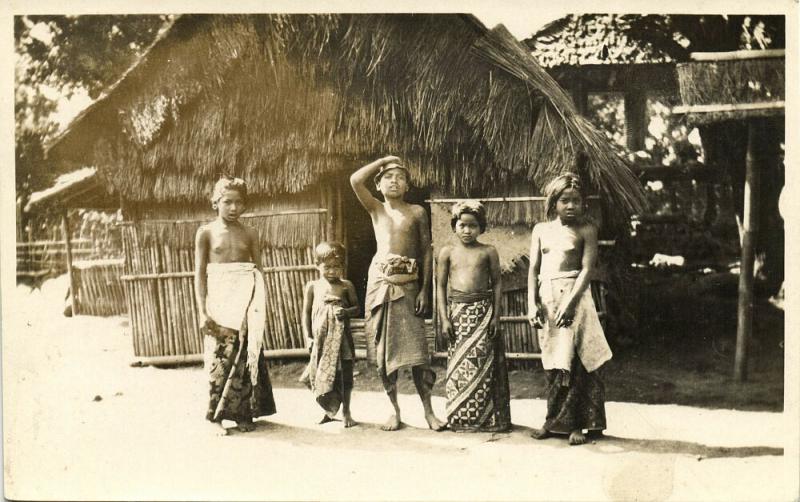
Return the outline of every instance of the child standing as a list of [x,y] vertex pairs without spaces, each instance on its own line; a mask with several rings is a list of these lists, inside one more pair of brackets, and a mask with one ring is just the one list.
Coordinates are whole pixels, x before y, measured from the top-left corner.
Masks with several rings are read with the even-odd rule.
[[449,343],[447,373],[445,386],[447,399],[446,410],[449,429],[456,431],[476,431],[491,432],[508,430],[511,426],[510,415],[510,395],[503,340],[499,330],[498,320],[502,293],[498,251],[494,247],[478,242],[477,237],[486,230],[486,210],[478,201],[464,201],[454,205],[452,209],[451,225],[458,238],[457,245],[442,247],[437,266],[437,297],[448,301],[439,301],[442,343]]
[[253,419],[275,413],[275,405],[265,358],[262,350],[265,325],[265,288],[261,270],[259,237],[255,229],[244,225],[238,220],[244,209],[248,186],[239,178],[223,177],[215,185],[211,199],[218,216],[214,221],[199,228],[196,235],[195,252],[195,289],[201,331],[204,335],[204,361],[210,383],[210,398],[206,418],[218,426],[217,430],[223,436],[229,431],[222,426],[222,420],[236,421],[238,431],[247,432],[254,429]]
[[531,433],[534,438],[541,439],[557,434],[568,435],[570,445],[586,443],[583,429],[599,436],[606,427],[604,404],[604,387],[597,371],[612,355],[604,335],[589,288],[597,254],[597,229],[591,221],[584,217],[585,200],[580,177],[569,172],[556,178],[545,187],[548,221],[536,224],[532,232],[528,286],[529,300],[528,308],[530,325],[539,328],[538,335],[547,382],[547,416],[542,428]]
[[320,423],[332,421],[342,404],[344,428],[356,425],[350,413],[350,400],[353,384],[354,345],[348,319],[358,315],[359,311],[355,289],[351,282],[342,278],[345,261],[345,248],[337,242],[324,242],[315,247],[315,261],[321,277],[306,284],[304,292],[302,327],[311,352],[309,364],[301,379],[310,387],[325,413]]
[[[381,429],[388,431],[398,430],[402,424],[397,395],[397,374],[401,368],[410,367],[417,391],[422,401],[426,421],[432,430],[442,430],[445,424],[436,417],[432,409],[431,396],[436,376],[430,365],[424,320],[428,307],[428,297],[432,273],[432,253],[428,215],[421,206],[408,203],[404,198],[409,188],[408,170],[396,156],[388,156],[362,167],[350,176],[351,185],[359,201],[370,214],[376,239],[377,249],[369,269],[365,305],[367,347],[370,358],[375,360],[385,390],[393,408],[393,413]],[[369,180],[374,180],[375,186],[384,198],[384,202],[375,198],[367,187]],[[421,265],[422,285],[417,283]]]

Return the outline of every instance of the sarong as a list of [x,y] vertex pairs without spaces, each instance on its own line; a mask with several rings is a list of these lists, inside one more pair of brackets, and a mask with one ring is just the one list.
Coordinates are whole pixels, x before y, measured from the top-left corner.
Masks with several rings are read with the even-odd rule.
[[312,334],[314,342],[308,366],[299,380],[304,383],[311,389],[319,405],[330,415],[337,414],[345,393],[353,388],[353,361],[354,347],[348,319],[339,320],[335,314],[337,307],[342,307],[343,303],[340,298],[328,296],[321,301],[315,301],[312,311]]
[[575,284],[579,271],[569,271],[540,277],[539,291],[546,318],[545,328],[538,330],[538,338],[542,356],[542,365],[545,370],[560,369],[569,372],[575,355],[579,356],[584,368],[591,373],[612,358],[612,354],[610,348],[605,338],[589,288],[584,291],[576,306],[573,322],[570,327],[556,327],[555,322],[555,314],[564,296],[569,295]]
[[[569,374],[564,370],[547,370],[545,373],[547,385],[547,415],[543,428],[548,431],[556,433],[567,434],[579,429],[596,430],[603,430],[607,427],[604,406],[605,398],[605,387],[599,374],[602,370],[595,371],[590,373],[586,371],[579,359],[575,357]],[[565,386],[565,377],[569,382]]]
[[365,324],[368,357],[377,364],[378,371],[387,393],[393,393],[396,388],[397,371],[404,367],[415,367],[415,383],[418,389],[432,390],[435,379],[435,372],[430,368],[430,364],[424,319],[415,315],[415,303],[419,288],[417,281],[417,266],[415,260],[397,255],[390,254],[382,257],[376,255],[373,259],[369,270],[365,304],[366,315]]
[[569,271],[555,274],[540,276],[540,296],[546,315],[545,329],[538,330],[538,338],[542,353],[542,360],[547,382],[547,416],[543,428],[551,432],[567,434],[578,429],[603,430],[606,426],[604,403],[605,399],[604,386],[597,370],[613,356],[604,335],[589,287],[584,291],[576,307],[573,323],[568,327],[555,327],[555,313],[563,297],[572,291],[579,271]]
[[216,422],[226,419],[241,422],[276,413],[266,360],[263,354],[263,346],[265,323],[265,289],[262,275],[253,263],[211,263],[207,265],[208,289],[206,306],[209,317],[220,327],[216,337],[208,333],[204,338],[204,362],[209,373],[210,397],[207,419]]
[[448,427],[455,431],[475,431],[492,432],[509,430],[511,426],[509,382],[505,358],[503,337],[498,333],[494,340],[489,340],[489,326],[493,313],[492,291],[468,294],[452,290],[449,295],[448,315],[455,332],[455,341],[449,347],[445,388],[447,399],[446,408]]

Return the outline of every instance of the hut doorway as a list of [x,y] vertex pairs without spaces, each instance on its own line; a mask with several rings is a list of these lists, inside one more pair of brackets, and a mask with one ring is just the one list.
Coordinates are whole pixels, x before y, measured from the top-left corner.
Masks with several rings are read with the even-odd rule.
[[[348,279],[352,281],[355,287],[363,313],[368,272],[371,261],[376,251],[376,242],[370,216],[357,199],[346,178],[340,191],[342,201],[343,238],[348,254]],[[420,205],[424,207],[430,219],[430,205],[426,202],[430,197],[430,191],[424,188],[412,187],[405,197],[409,203]],[[373,190],[373,195],[382,199],[378,193]]]

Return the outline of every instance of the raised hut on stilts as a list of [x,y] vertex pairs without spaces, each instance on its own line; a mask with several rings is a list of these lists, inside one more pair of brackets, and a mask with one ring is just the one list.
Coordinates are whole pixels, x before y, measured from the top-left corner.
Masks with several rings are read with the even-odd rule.
[[[49,147],[49,157],[63,164],[91,164],[120,197],[125,218],[126,283],[136,357],[153,364],[196,359],[201,350],[192,283],[194,234],[199,224],[213,217],[208,197],[214,182],[223,173],[245,178],[250,189],[248,222],[261,233],[268,298],[267,348],[273,357],[307,353],[299,324],[303,283],[316,275],[312,260],[313,245],[324,239],[340,239],[348,248],[348,273],[363,300],[366,271],[375,248],[369,216],[357,203],[347,181],[351,171],[383,154],[399,154],[411,171],[414,188],[408,198],[431,209],[435,247],[450,236],[441,228],[449,200],[470,196],[487,200],[491,230],[485,238],[498,240],[505,271],[523,277],[530,227],[545,216],[541,188],[553,175],[578,169],[596,195],[591,211],[603,221],[606,236],[625,230],[630,213],[640,210],[643,199],[639,183],[602,135],[577,113],[568,96],[530,57],[525,49],[502,26],[490,31],[471,15],[442,15],[183,15],[162,33],[138,63],[82,115]],[[507,350],[511,353],[536,352],[535,338],[519,319],[524,313],[524,291],[510,279],[508,320]]]

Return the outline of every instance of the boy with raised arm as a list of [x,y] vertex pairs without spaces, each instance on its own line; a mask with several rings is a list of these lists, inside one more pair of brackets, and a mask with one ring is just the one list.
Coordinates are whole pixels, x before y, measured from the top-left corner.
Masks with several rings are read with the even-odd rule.
[[[365,306],[367,345],[370,355],[375,357],[378,370],[394,411],[382,428],[388,431],[398,430],[402,423],[397,398],[397,370],[411,366],[414,382],[423,404],[426,421],[432,430],[442,430],[445,424],[434,415],[431,403],[431,393],[436,376],[430,365],[423,317],[428,309],[428,296],[432,273],[432,252],[428,217],[423,207],[407,203],[404,198],[409,186],[408,171],[400,162],[398,157],[388,156],[360,168],[349,179],[359,201],[370,214],[377,243],[377,250],[369,270]],[[372,180],[386,201],[382,202],[373,196],[366,186]],[[422,267],[422,287],[418,283],[418,274]]]

